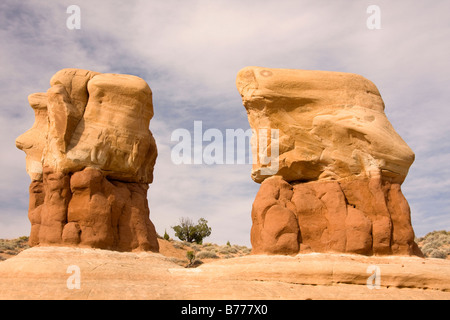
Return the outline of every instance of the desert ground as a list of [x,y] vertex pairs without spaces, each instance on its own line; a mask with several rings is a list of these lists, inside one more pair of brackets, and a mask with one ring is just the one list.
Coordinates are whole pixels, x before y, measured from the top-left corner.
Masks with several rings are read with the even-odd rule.
[[[289,256],[252,255],[243,247],[230,245],[220,246],[210,244],[196,245],[158,239],[161,253],[143,252],[120,252],[87,248],[65,247],[36,247],[24,249],[20,253],[0,262],[0,299],[146,299],[183,300],[216,299],[220,300],[261,299],[281,300],[354,299],[386,299],[390,300],[433,299],[450,300],[450,260],[445,259],[398,256],[379,257],[344,254],[324,254],[314,253]],[[187,268],[186,251],[193,251],[203,259],[193,267]],[[212,254],[199,254],[209,247]],[[74,277],[78,277],[79,288],[75,284]],[[379,283],[374,277],[377,272]]]

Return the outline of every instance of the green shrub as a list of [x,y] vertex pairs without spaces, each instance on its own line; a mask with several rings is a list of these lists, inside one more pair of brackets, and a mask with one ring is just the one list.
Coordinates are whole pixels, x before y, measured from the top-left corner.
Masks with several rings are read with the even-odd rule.
[[170,237],[167,232],[166,229],[163,237],[163,238],[168,241],[170,238]]
[[432,251],[429,256],[432,258],[446,259],[447,257],[447,253],[441,250],[437,249],[433,251]]
[[184,218],[184,217],[180,219],[180,224],[171,228],[175,231],[175,236],[179,238],[181,241],[185,241],[190,243],[195,242],[201,245],[204,238],[210,236],[211,232],[211,228],[207,225],[208,221],[203,218],[199,218],[197,225],[194,225],[193,221],[189,218]]
[[192,251],[187,251],[186,255],[188,260],[189,260],[189,264],[191,265],[195,259],[195,253]]

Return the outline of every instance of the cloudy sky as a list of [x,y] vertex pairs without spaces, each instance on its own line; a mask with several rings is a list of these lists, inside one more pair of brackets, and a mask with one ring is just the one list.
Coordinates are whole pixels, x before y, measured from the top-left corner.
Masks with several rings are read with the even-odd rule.
[[[155,115],[150,125],[158,144],[159,156],[155,170],[155,179],[149,190],[151,218],[160,234],[166,229],[173,237],[171,227],[184,215],[196,220],[204,216],[214,231],[206,241],[250,245],[251,206],[259,186],[250,179],[251,165],[174,165],[171,160],[171,133],[179,127],[193,131],[194,121],[202,121],[203,129],[216,128],[223,132],[227,129],[249,129],[246,113],[235,85],[236,74],[241,68],[251,65],[264,67],[340,71],[360,74],[377,84],[386,105],[386,112],[393,126],[416,153],[416,159],[403,186],[403,191],[411,206],[413,226],[417,235],[421,236],[432,230],[450,229],[450,58],[450,2],[446,0],[423,1],[337,0],[255,1],[251,0],[119,1],[38,1],[1,0],[0,5],[0,147],[2,154],[0,161],[0,239],[28,235],[30,226],[27,216],[29,178],[25,171],[25,153],[15,148],[15,138],[32,126],[35,117],[26,98],[32,92],[46,92],[51,76],[60,69],[68,67],[88,69],[100,72],[133,74],[147,80],[153,92]],[[66,25],[68,5],[77,4],[81,10],[81,30],[69,30]],[[370,30],[367,26],[367,7],[374,4],[381,9],[381,30]]]

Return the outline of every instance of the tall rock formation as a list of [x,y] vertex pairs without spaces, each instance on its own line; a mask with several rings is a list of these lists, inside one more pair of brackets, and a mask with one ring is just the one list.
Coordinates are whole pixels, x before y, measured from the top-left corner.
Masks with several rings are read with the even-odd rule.
[[[262,184],[253,205],[251,239],[254,253],[275,254],[296,254],[300,252],[342,252],[369,255],[404,255],[421,254],[416,244],[410,218],[410,208],[401,191],[401,186],[414,159],[414,153],[395,131],[384,113],[384,104],[376,85],[359,75],[339,72],[275,69],[256,67],[246,67],[239,72],[236,83],[248,115],[250,126],[257,133],[269,129],[278,133],[269,138],[266,145],[255,139],[252,174],[253,181]],[[263,161],[260,153],[271,156],[271,162]]]
[[69,245],[125,251],[140,250],[159,251],[155,228],[150,220],[147,198],[148,185],[153,179],[153,169],[157,155],[156,144],[148,125],[153,116],[152,91],[143,79],[131,75],[105,74],[79,69],[62,69],[50,79],[50,89],[45,93],[30,94],[28,100],[35,113],[35,122],[32,128],[17,138],[15,145],[26,153],[26,169],[31,179],[30,192],[29,217],[31,224],[30,245]]

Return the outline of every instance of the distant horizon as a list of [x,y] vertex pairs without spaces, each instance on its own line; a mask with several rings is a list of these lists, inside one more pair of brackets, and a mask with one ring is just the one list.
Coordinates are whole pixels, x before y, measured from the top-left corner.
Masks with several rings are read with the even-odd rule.
[[[439,232],[443,231],[450,232],[450,230],[446,230],[442,229],[440,230],[435,230],[427,232],[423,235],[420,236],[416,235],[415,236],[416,238],[420,238],[424,237],[429,234],[435,232]],[[169,240],[165,240],[161,234],[159,232],[158,235],[158,239],[159,239],[163,240],[168,241],[172,240],[181,242],[185,242],[187,241],[183,241],[175,237],[170,237],[170,239]],[[10,238],[5,238],[0,235],[0,240],[13,240],[18,239],[24,237],[28,237],[30,236],[26,235]],[[203,244],[210,243],[219,245],[219,243],[208,241],[208,238],[205,238],[203,242]],[[237,243],[232,243],[230,240],[230,245],[242,245]],[[42,245],[45,246],[50,246],[48,245]],[[251,247],[251,244],[248,246]],[[227,244],[226,242],[225,245]]]

